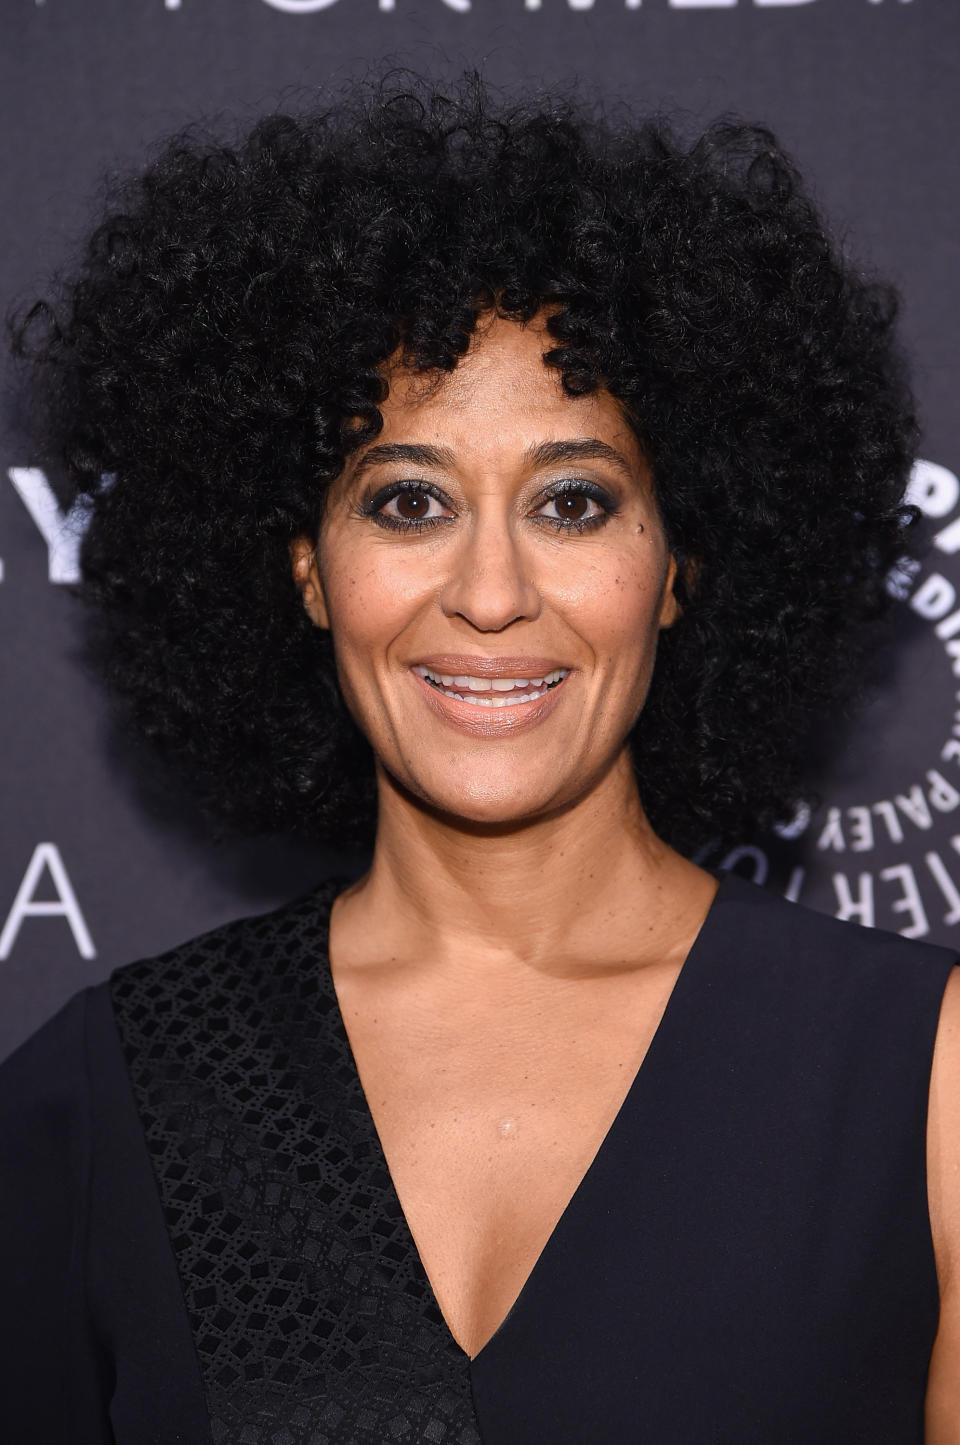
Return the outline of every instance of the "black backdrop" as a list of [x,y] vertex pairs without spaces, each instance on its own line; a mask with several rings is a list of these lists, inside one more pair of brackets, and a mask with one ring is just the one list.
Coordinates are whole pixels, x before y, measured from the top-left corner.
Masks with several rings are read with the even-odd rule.
[[[793,153],[850,250],[902,288],[904,336],[913,357],[926,434],[912,490],[929,518],[931,549],[918,574],[903,581],[895,632],[875,702],[853,727],[837,728],[830,762],[818,771],[819,804],[785,837],[747,841],[733,854],[707,856],[813,906],[913,936],[960,942],[960,438],[954,416],[959,367],[954,345],[960,228],[956,139],[960,131],[960,3],[956,0],[3,0],[0,101],[4,117],[2,287],[5,304],[40,292],[50,270],[69,261],[105,171],[134,162],[148,143],[194,118],[243,117],[303,100],[387,57],[444,78],[470,65],[509,85],[564,80],[588,94],[679,112],[691,126],[728,110],[770,124]],[[76,529],[56,510],[49,484],[8,409],[0,442],[0,648],[2,652],[3,834],[0,849],[0,1057],[51,1014],[67,996],[121,964],[248,911],[258,911],[360,861],[323,855],[273,840],[229,844],[204,833],[187,797],[173,798],[139,781],[111,736],[104,703],[80,662],[79,606],[69,591],[76,568]]]

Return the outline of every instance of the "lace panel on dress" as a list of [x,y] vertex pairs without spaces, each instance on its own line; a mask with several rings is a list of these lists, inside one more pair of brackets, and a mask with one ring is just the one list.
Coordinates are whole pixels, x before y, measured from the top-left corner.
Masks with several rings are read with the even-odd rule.
[[344,880],[331,880],[304,897],[267,915],[225,926],[159,956],[117,969],[109,980],[113,1006],[160,1193],[195,1341],[215,1445],[383,1445],[387,1442],[427,1442],[431,1445],[480,1445],[467,1357],[447,1330],[396,1197],[355,1067],[331,980],[327,952],[329,909]]

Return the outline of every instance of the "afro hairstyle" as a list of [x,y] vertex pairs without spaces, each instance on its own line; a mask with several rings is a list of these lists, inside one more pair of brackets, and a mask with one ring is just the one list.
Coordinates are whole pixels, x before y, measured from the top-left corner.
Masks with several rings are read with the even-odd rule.
[[543,357],[572,397],[603,387],[617,400],[649,459],[668,542],[677,561],[682,618],[662,636],[648,699],[628,739],[645,809],[659,835],[688,853],[709,840],[740,839],[791,815],[801,791],[811,726],[851,688],[862,621],[883,611],[887,573],[904,554],[912,510],[902,505],[918,431],[895,329],[896,292],[861,271],[832,240],[794,165],[768,129],[725,116],[685,139],[670,119],[618,105],[607,116],[564,88],[510,97],[472,70],[449,85],[394,68],[349,84],[333,99],[262,117],[227,139],[194,127],[162,143],[136,171],[109,182],[105,207],[72,270],[11,322],[40,409],[43,445],[88,511],[81,592],[94,602],[106,675],[138,730],[186,775],[210,812],[233,830],[298,834],[341,847],[367,846],[376,824],[373,754],[342,700],[330,634],[310,623],[291,575],[290,539],[319,532],[326,486],[381,428],[385,362],[400,350],[410,366],[439,376],[457,367],[483,314],[527,321],[547,306],[552,344]]

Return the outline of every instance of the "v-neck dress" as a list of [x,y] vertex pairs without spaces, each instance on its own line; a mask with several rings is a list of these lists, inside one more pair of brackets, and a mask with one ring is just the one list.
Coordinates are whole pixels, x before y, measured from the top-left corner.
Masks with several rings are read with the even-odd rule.
[[0,1068],[1,1437],[17,1445],[568,1445],[922,1445],[925,1380],[938,1317],[938,1289],[926,1201],[925,1123],[932,1054],[943,989],[957,958],[951,951],[829,919],[729,875],[723,881],[620,1110],[503,1323],[472,1361],[448,1330],[406,1223],[361,1084],[334,990],[327,951],[329,908],[346,880],[332,880],[273,912],[227,925],[79,992]]

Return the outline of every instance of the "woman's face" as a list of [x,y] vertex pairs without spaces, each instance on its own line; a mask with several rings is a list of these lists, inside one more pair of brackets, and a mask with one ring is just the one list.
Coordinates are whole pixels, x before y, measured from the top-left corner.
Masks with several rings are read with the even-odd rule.
[[295,577],[313,622],[331,630],[343,694],[383,768],[414,795],[446,814],[481,823],[511,823],[542,815],[586,795],[621,753],[648,691],[660,629],[675,620],[674,571],[640,446],[608,392],[571,399],[541,356],[552,344],[542,315],[525,327],[498,317],[476,333],[466,357],[429,395],[419,374],[393,367],[380,436],[350,457],[342,475],[332,484],[318,543],[300,537],[291,547]]

